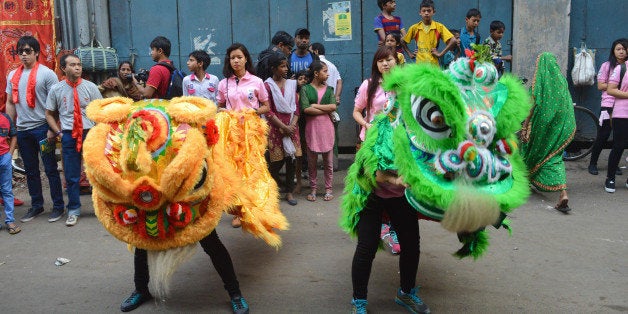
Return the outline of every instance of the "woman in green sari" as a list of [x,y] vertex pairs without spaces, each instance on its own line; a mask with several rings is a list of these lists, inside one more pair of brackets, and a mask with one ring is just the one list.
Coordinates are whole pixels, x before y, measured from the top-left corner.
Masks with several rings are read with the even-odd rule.
[[522,134],[522,153],[530,174],[530,181],[534,187],[541,191],[548,192],[560,191],[559,200],[555,208],[564,213],[569,212],[565,167],[562,157],[564,149],[574,137],[575,129],[575,121],[572,101],[567,82],[561,71],[554,55],[548,52],[540,53],[537,59],[532,88],[532,96],[534,105],[529,116],[524,123]]

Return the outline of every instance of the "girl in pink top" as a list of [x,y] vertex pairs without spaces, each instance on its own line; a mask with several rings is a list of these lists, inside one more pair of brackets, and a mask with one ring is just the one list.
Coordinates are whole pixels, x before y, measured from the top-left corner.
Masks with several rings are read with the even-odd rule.
[[327,66],[320,61],[316,60],[310,64],[310,70],[309,74],[311,83],[304,86],[300,91],[299,102],[306,119],[305,136],[308,149],[308,169],[311,191],[307,198],[310,201],[316,201],[317,183],[317,172],[316,165],[319,153],[323,158],[325,183],[325,193],[324,200],[329,201],[333,199],[333,157],[334,135],[334,126],[332,121],[330,115],[336,108],[336,103],[333,89],[325,84],[328,77]]
[[218,89],[217,100],[219,108],[224,108],[228,110],[243,110],[252,109],[256,111],[259,116],[270,111],[268,100],[269,99],[267,91],[262,80],[254,75],[252,60],[246,47],[242,44],[238,43],[233,43],[227,50],[224,62],[223,74],[225,78],[219,82]]
[[[251,73],[254,73],[253,67],[250,55],[246,47],[240,43],[234,43],[227,49],[224,62],[223,73],[225,79],[221,80],[218,85],[218,91],[216,99],[220,110],[234,110],[238,111],[249,110],[254,110],[258,115],[267,114],[270,110],[268,93],[262,80]],[[232,222],[232,227],[237,228],[241,226],[241,222],[238,216],[234,215]]]
[[383,75],[389,72],[396,64],[396,52],[391,47],[383,46],[376,51],[372,62],[371,77],[362,82],[355,99],[355,103],[353,113],[353,117],[357,123],[361,126],[361,130],[359,136],[360,141],[364,141],[366,130],[371,127],[371,123],[377,114],[383,110],[388,98],[388,93],[382,89],[381,84]]
[[[621,87],[619,85],[621,69],[621,65],[617,65],[614,69],[608,83],[607,93],[615,98],[611,121],[613,134],[613,146],[609,155],[607,172],[607,176],[605,184],[605,190],[610,193],[615,192],[615,177],[617,168],[625,147],[628,145],[628,70],[623,76]],[[628,179],[625,185],[628,189]],[[628,66],[625,61],[624,65]]]
[[[359,88],[355,101],[353,116],[356,121],[361,127],[359,138],[360,142],[364,141],[366,130],[370,128],[376,115],[382,111],[388,99],[388,93],[383,90],[381,86],[383,75],[387,74],[397,63],[396,50],[389,46],[383,46],[378,48],[373,57],[371,71],[371,77],[363,82]],[[393,254],[399,254],[401,250],[395,231],[391,225],[389,217],[386,215],[382,220],[380,238],[389,245]],[[389,185],[384,182],[375,190],[375,194],[380,197],[388,199],[388,198],[403,197],[405,189],[402,185]]]
[[[600,122],[600,128],[596,140],[592,149],[590,162],[588,168],[588,172],[593,175],[598,175],[597,162],[604,144],[608,139],[611,133],[611,126],[610,115],[615,102],[615,97],[608,94],[607,91],[610,76],[617,65],[626,62],[628,54],[628,39],[624,38],[616,39],[612,44],[608,62],[604,62],[601,66],[597,76],[598,82],[598,89],[602,91],[601,101]],[[617,167],[617,174],[621,176],[621,171]]]

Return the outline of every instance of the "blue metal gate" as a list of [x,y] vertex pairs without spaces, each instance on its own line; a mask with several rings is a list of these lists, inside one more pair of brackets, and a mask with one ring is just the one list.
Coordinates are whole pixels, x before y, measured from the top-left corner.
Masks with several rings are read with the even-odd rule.
[[[370,74],[371,58],[377,47],[376,37],[373,31],[373,19],[380,12],[375,0],[350,1],[264,0],[255,1],[249,0],[166,0],[162,1],[144,0],[127,1],[109,1],[112,46],[117,49],[121,60],[132,60],[137,68],[149,68],[154,64],[149,55],[149,42],[156,36],[161,35],[170,39],[172,43],[171,58],[177,67],[186,71],[187,54],[196,49],[206,50],[214,57],[207,71],[221,77],[225,50],[232,42],[240,42],[245,44],[255,60],[260,51],[268,47],[272,35],[280,29],[292,34],[298,27],[307,27],[311,32],[311,42],[320,42],[325,45],[327,58],[337,66],[343,79],[343,91],[339,110],[342,120],[340,124],[340,147],[354,148],[357,137],[356,125],[352,118],[354,90]],[[451,28],[463,28],[467,10],[474,7],[482,11],[483,17],[479,27],[482,38],[488,37],[490,20],[499,19],[506,24],[507,30],[503,40],[504,54],[510,54],[510,45],[512,26],[512,5],[510,1],[489,0],[467,1],[462,6],[458,0],[438,0],[434,19]],[[349,36],[329,36],[329,25],[325,23],[333,9],[348,4],[350,21]],[[395,14],[401,16],[406,28],[419,21],[419,0],[398,0]]]

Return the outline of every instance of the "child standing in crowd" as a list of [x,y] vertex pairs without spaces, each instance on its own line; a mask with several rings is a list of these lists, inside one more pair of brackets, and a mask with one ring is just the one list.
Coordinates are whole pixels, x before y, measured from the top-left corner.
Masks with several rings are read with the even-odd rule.
[[[16,234],[21,231],[20,227],[15,223],[14,214],[14,197],[12,185],[13,172],[12,163],[12,157],[15,151],[17,140],[17,129],[11,118],[5,113],[0,113],[0,191],[2,199],[4,203],[5,220],[6,228],[10,234]],[[2,226],[0,225],[0,230]]]
[[[268,94],[262,80],[254,75],[252,60],[246,47],[240,43],[234,43],[227,49],[224,62],[223,73],[224,78],[218,83],[218,93],[216,97],[219,108],[229,110],[241,111],[246,110],[254,110],[258,115],[267,114],[270,110],[268,102]],[[239,217],[235,215],[232,221],[232,225],[235,229],[241,226],[241,222]]]
[[485,40],[484,44],[486,44],[489,46],[494,63],[497,69],[500,76],[504,73],[504,66],[503,61],[512,62],[512,55],[502,56],[502,46],[500,41],[503,37],[505,29],[505,25],[502,21],[496,20],[491,22],[490,27],[490,37]]
[[[388,93],[383,90],[381,86],[383,76],[388,73],[397,64],[394,55],[397,54],[391,47],[381,47],[376,51],[372,61],[371,77],[363,81],[359,88],[355,99],[355,103],[353,113],[353,117],[362,128],[359,135],[360,141],[364,141],[366,131],[371,127],[371,123],[377,114],[381,113],[388,100]],[[390,224],[390,219],[385,217],[381,225],[381,231],[380,238],[390,246],[392,254],[399,254],[401,250],[396,233]]]
[[[597,162],[604,144],[608,139],[612,130],[610,117],[615,103],[615,98],[607,93],[607,89],[609,84],[609,79],[616,66],[625,63],[628,57],[628,39],[624,38],[616,39],[612,44],[608,60],[601,65],[597,78],[598,82],[598,90],[602,91],[601,99],[600,128],[596,140],[592,149],[590,162],[588,168],[588,172],[593,175],[598,175]],[[621,175],[622,173],[620,168],[617,168],[616,174]]]
[[316,201],[317,183],[317,172],[316,165],[319,153],[323,158],[325,185],[325,191],[324,200],[329,201],[333,199],[333,161],[334,127],[330,115],[336,108],[336,104],[333,89],[325,84],[328,76],[328,70],[326,65],[320,61],[314,61],[310,66],[309,78],[312,82],[304,86],[300,92],[299,102],[306,119],[305,136],[308,149],[308,169],[311,191],[307,197],[307,201]]
[[452,29],[451,32],[454,36],[455,40],[456,38],[457,44],[451,50],[446,52],[443,56],[439,58],[439,63],[442,69],[447,69],[451,63],[452,62],[459,58],[462,54],[460,40],[460,34],[459,30],[455,29]]
[[286,166],[285,186],[286,194],[286,201],[293,206],[297,205],[297,201],[293,196],[295,172],[295,164],[299,164],[302,155],[298,128],[299,110],[297,104],[297,84],[296,80],[286,79],[288,72],[287,57],[282,54],[274,54],[268,57],[268,64],[271,68],[272,76],[265,81],[266,89],[269,95],[270,111],[267,116],[270,125],[270,129],[268,141],[268,147],[270,159],[269,169],[272,176],[278,184],[280,183],[279,172],[285,163]]
[[[295,173],[296,181],[295,188],[293,193],[297,194],[301,193],[302,186],[303,170],[304,169],[303,164],[303,160],[295,164]],[[308,70],[301,70],[295,74],[297,85],[297,104],[299,101],[299,94],[302,87],[309,83],[308,74]],[[298,126],[301,145],[302,150],[306,150],[307,146],[305,142],[305,120],[301,119]],[[306,154],[303,151],[302,154]],[[307,162],[307,160],[304,161]]]
[[296,74],[297,87],[297,91],[300,92],[301,88],[307,84],[309,83],[308,75],[308,71],[304,70],[300,71]]
[[405,59],[404,55],[400,52],[398,52],[398,49],[401,45],[401,36],[397,33],[390,33],[386,35],[385,41],[385,45],[395,50],[396,54],[396,63],[397,65],[401,65],[405,64]]
[[[404,42],[408,45],[413,39],[417,45],[416,56],[416,62],[430,62],[434,64],[438,64],[438,58],[454,47],[458,42],[450,31],[441,23],[434,21],[432,18],[435,13],[435,6],[433,0],[422,0],[419,11],[422,21],[411,26],[408,32],[403,38]],[[446,45],[445,49],[438,51],[437,46],[441,39]],[[409,53],[410,58],[414,58],[415,54]]]
[[463,51],[467,49],[472,50],[471,44],[481,44],[481,39],[480,35],[477,30],[481,19],[481,14],[479,10],[474,7],[467,12],[465,20],[465,27],[462,28],[460,34],[460,46]]
[[184,78],[182,83],[183,87],[183,96],[196,96],[206,98],[212,100],[215,104],[219,80],[217,76],[207,73],[206,70],[211,62],[211,58],[208,53],[202,50],[195,50],[189,54],[187,65],[188,68],[192,73]]
[[[407,34],[402,22],[401,17],[392,15],[396,8],[396,1],[392,0],[378,0],[377,4],[381,11],[381,13],[376,16],[374,20],[374,31],[377,35],[378,39],[378,46],[385,45],[387,35],[392,33],[397,34],[402,37]],[[410,55],[411,52],[405,44],[401,43],[395,48],[398,53],[401,53],[405,50]]]

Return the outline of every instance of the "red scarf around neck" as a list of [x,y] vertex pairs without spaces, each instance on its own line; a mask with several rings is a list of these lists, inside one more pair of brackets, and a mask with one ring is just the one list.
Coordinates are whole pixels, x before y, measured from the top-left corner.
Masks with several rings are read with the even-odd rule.
[[[35,106],[36,93],[35,91],[37,71],[39,66],[39,62],[35,62],[34,66],[31,69],[28,79],[26,92],[26,96],[27,104],[30,108],[34,108]],[[14,104],[19,104],[19,82],[22,75],[24,68],[23,64],[18,67],[11,80],[12,88],[12,100]]]
[[66,83],[73,88],[74,109],[73,116],[73,121],[72,138],[76,139],[76,148],[77,152],[80,152],[82,147],[83,135],[82,112],[81,113],[80,101],[78,93],[77,86],[81,84],[83,78],[78,78],[78,80],[74,83],[66,79]]

